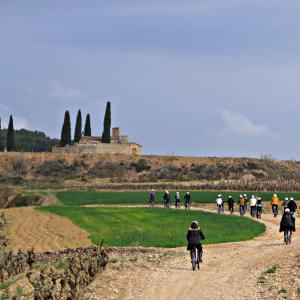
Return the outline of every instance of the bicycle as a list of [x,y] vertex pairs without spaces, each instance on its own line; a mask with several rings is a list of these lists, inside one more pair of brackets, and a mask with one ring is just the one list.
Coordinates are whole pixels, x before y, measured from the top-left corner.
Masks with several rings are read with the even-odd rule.
[[234,207],[233,206],[229,206],[229,210],[231,216],[232,215],[234,214]]
[[242,206],[241,204],[240,209],[240,216],[244,216],[245,214],[245,206]]
[[185,209],[188,210],[190,209],[190,204],[191,203],[187,202],[185,204]]
[[200,260],[199,253],[198,249],[194,246],[192,250],[191,251],[191,256],[192,268],[194,272],[196,270],[196,266],[199,270],[200,268]]
[[284,234],[284,241],[286,245],[290,244],[291,242],[292,235],[291,230],[287,229],[285,229]]
[[150,200],[149,206],[150,208],[154,208],[154,200]]
[[219,214],[222,213],[222,205],[217,204],[217,211]]
[[278,206],[276,205],[272,205],[272,212],[275,218],[277,217],[278,213]]

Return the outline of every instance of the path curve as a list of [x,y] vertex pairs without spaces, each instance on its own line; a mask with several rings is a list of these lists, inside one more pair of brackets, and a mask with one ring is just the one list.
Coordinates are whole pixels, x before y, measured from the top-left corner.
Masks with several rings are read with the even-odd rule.
[[8,226],[10,242],[10,246],[13,251],[21,250],[25,251],[33,246],[36,252],[55,251],[61,250],[66,248],[85,247],[89,246],[91,243],[88,237],[88,233],[84,230],[79,228],[66,218],[55,215],[50,213],[37,211],[34,207],[24,207],[20,208],[13,208],[5,209],[5,215],[8,221]]

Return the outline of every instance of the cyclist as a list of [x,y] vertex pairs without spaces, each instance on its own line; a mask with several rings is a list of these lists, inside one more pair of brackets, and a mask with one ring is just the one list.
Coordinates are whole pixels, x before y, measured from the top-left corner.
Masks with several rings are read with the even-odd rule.
[[190,207],[191,197],[189,192],[186,192],[186,195],[184,196],[185,202],[185,209],[190,209]]
[[170,194],[168,190],[166,190],[164,196],[163,195],[164,203],[164,207],[165,207],[169,208],[170,198]]
[[176,192],[175,197],[174,195],[175,201],[175,206],[176,208],[180,208],[180,196],[179,192]]
[[199,253],[199,261],[202,262],[202,246],[200,240],[204,240],[205,238],[203,233],[199,226],[197,221],[192,221],[190,228],[188,230],[187,235],[187,239],[188,243],[187,250],[191,251],[195,246],[198,249]]
[[222,199],[221,195],[218,195],[217,199],[216,200],[217,210],[219,213],[222,212],[223,203],[223,199]]
[[278,198],[277,194],[274,194],[271,200],[272,211],[274,215],[274,217],[276,217],[278,213],[278,206],[280,202],[279,198]]
[[283,210],[286,210],[284,209],[288,206],[289,200],[289,199],[290,198],[286,197],[282,204]]
[[239,199],[237,203],[239,206],[240,215],[244,215],[245,213],[245,200],[243,196],[244,195],[240,195]]
[[291,232],[295,232],[296,228],[295,229],[295,225],[292,219],[292,215],[289,208],[286,208],[282,217],[280,224],[280,232],[284,232],[286,230],[290,230]]
[[295,226],[296,215],[297,207],[296,201],[295,203],[294,198],[290,198],[290,200],[287,206],[287,209],[288,207],[291,213],[292,219],[294,223]]
[[252,197],[250,199],[250,213],[252,217],[255,217],[256,215],[256,210],[255,212],[257,200],[255,196],[253,194]]
[[256,215],[257,219],[261,219],[261,217],[262,209],[263,205],[261,197],[259,197],[257,198],[256,209]]
[[245,213],[247,211],[248,199],[247,194],[244,194],[243,197],[245,200]]
[[149,202],[150,207],[154,207],[155,195],[154,189],[152,189],[150,193]]
[[232,196],[229,196],[227,202],[230,214],[231,212],[231,215],[234,211],[234,200]]

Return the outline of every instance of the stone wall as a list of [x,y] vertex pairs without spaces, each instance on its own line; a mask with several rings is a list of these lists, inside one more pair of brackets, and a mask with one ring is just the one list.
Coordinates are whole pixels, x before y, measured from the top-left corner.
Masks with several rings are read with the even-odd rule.
[[134,155],[142,155],[142,148],[140,145],[134,144],[119,144],[115,143],[109,144],[102,143],[99,143],[95,144],[77,144],[66,147],[53,147],[52,152],[57,153],[67,153],[90,154],[113,154]]

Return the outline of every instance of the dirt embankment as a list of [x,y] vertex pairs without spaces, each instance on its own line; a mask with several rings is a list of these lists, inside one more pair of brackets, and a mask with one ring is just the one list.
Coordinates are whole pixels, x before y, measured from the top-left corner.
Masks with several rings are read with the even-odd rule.
[[17,185],[23,183],[36,185],[44,183],[56,185],[63,185],[81,187],[93,185],[97,186],[116,183],[131,183],[166,182],[211,182],[223,180],[243,180],[248,181],[274,180],[282,183],[282,180],[293,180],[298,182],[296,188],[300,189],[300,184],[297,180],[300,176],[300,163],[293,161],[276,161],[269,159],[231,158],[210,158],[159,156],[144,156],[100,155],[80,155],[68,153],[63,154],[57,153],[0,153],[0,183],[13,184]]

